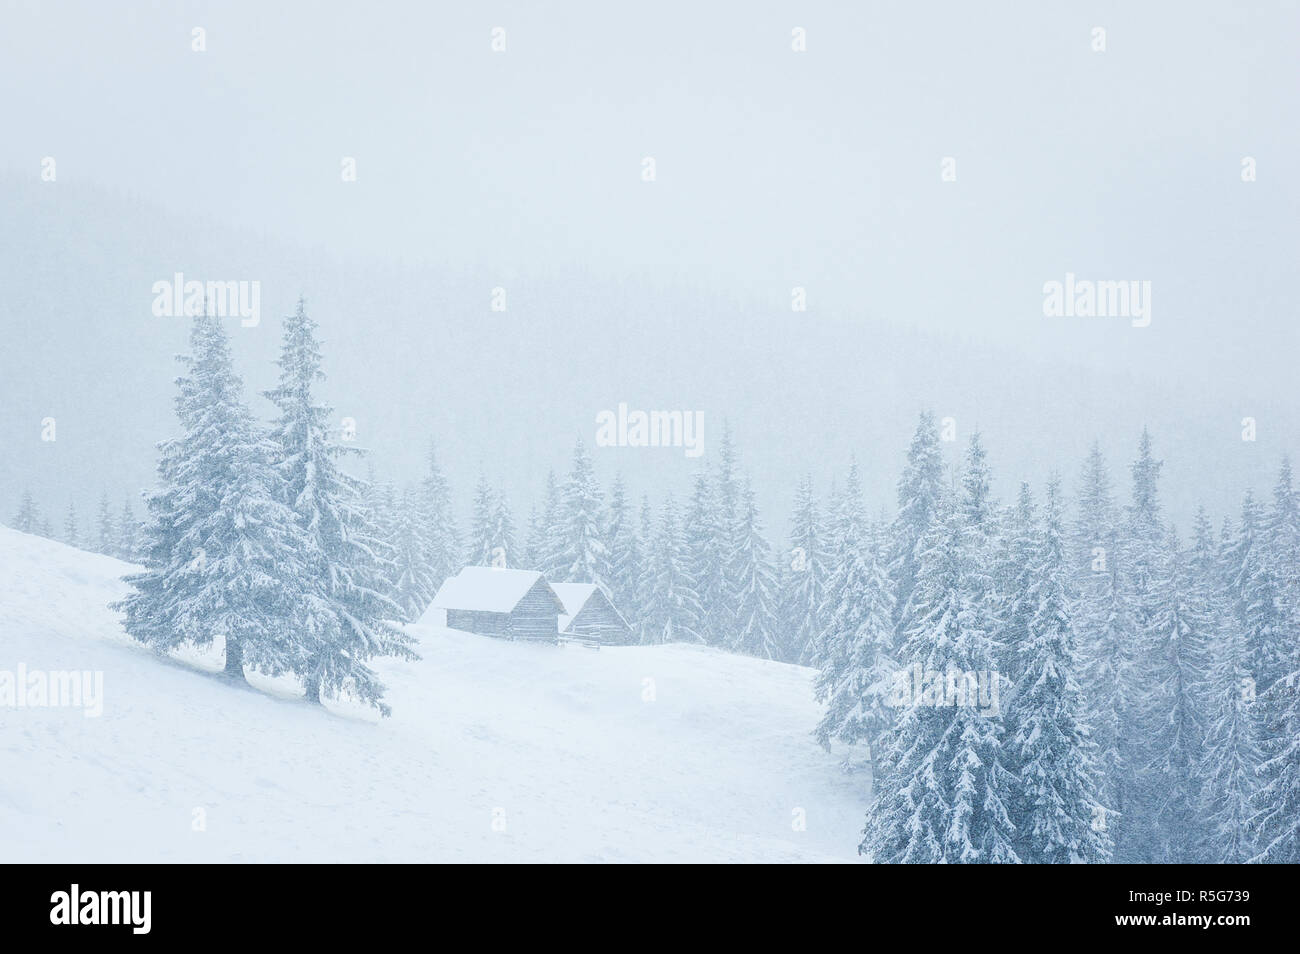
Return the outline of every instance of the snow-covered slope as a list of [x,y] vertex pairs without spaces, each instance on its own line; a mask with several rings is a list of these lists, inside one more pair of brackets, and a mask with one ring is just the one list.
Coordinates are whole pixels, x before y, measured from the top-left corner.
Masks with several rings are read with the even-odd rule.
[[430,626],[414,626],[422,661],[383,665],[394,715],[382,722],[338,706],[322,712],[289,697],[291,684],[236,690],[201,668],[218,668],[216,654],[181,661],[156,657],[130,640],[106,604],[123,593],[124,563],[0,527],[0,671],[102,670],[104,712],[95,719],[74,708],[0,708],[0,861],[853,861],[862,821],[863,778],[846,774],[808,736],[818,717],[808,670],[684,646],[578,649],[507,643]]

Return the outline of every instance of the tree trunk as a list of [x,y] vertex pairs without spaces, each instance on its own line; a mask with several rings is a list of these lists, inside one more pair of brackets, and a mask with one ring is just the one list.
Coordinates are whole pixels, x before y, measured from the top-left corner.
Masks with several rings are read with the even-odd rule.
[[243,659],[242,644],[237,637],[227,636],[226,641],[224,675],[228,678],[242,682],[247,682],[243,667]]
[[869,763],[869,769],[871,777],[871,794],[874,799],[879,790],[879,781],[877,751],[878,745],[878,740],[874,740],[868,743]]
[[305,677],[304,683],[305,689],[304,698],[308,703],[321,706],[322,702],[320,692],[320,677],[315,674],[311,674]]

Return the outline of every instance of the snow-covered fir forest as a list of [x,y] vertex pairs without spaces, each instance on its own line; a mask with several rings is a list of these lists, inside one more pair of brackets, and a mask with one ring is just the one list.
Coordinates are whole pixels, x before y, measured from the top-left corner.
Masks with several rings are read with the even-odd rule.
[[[582,441],[574,448],[569,473],[539,475],[539,497],[520,519],[485,471],[473,489],[449,486],[432,435],[423,479],[403,488],[375,479],[376,463],[338,433],[332,410],[317,398],[323,355],[303,300],[283,324],[278,386],[254,396],[246,393],[220,318],[194,318],[174,403],[181,436],[160,442],[156,488],[146,496],[143,519],[107,500],[84,525],[70,508],[58,534],[27,491],[9,525],[139,564],[117,609],[130,636],[159,652],[222,642],[225,678],[242,684],[248,672],[297,678],[308,703],[345,695],[390,715],[372,660],[417,658],[403,624],[419,620],[443,581],[466,565],[532,568],[553,582],[597,583],[623,613],[641,644],[688,643],[815,668],[814,692],[825,714],[806,730],[860,779],[865,821],[859,852],[881,863],[1297,862],[1300,858],[1300,499],[1286,458],[1266,494],[1246,489],[1236,514],[1197,512],[1191,527],[1178,528],[1163,514],[1158,434],[1135,434],[1130,461],[1108,462],[1097,447],[1037,487],[1022,483],[1013,500],[995,499],[991,462],[976,431],[968,437],[959,470],[944,467],[935,416],[923,411],[900,463],[896,500],[865,500],[855,460],[824,496],[806,478],[790,491],[789,539],[768,538],[738,438],[728,431],[686,495],[631,498],[620,474],[598,477]],[[461,526],[458,492],[469,493],[469,520]],[[876,458],[899,449],[862,448]]]
[[[1060,4],[695,2],[318,5],[301,0],[0,5],[0,620],[0,863],[409,863],[1300,864],[1300,407],[1295,398],[1300,200],[1296,0]],[[1078,906],[1055,873],[1044,917]]]

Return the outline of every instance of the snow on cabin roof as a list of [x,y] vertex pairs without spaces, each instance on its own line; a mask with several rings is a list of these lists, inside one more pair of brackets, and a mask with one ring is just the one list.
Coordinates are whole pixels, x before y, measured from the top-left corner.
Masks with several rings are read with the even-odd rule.
[[510,613],[543,576],[539,571],[472,566],[462,569],[456,576],[448,578],[440,588],[430,608],[503,613]]
[[578,613],[597,588],[595,584],[579,583],[553,583],[552,588],[560,599],[568,616],[574,616]]
[[558,617],[558,627],[560,632],[564,632],[572,620],[581,610],[596,589],[596,584],[570,583],[555,583],[550,585],[563,604],[565,612]]

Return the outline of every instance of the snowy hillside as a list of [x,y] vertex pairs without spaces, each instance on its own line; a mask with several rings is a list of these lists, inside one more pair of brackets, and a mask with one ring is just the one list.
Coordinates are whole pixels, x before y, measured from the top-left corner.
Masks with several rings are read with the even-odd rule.
[[130,641],[106,604],[126,591],[117,578],[128,565],[0,526],[0,671],[90,670],[103,672],[103,715],[90,719],[78,708],[0,708],[0,862],[297,861],[853,861],[862,823],[865,779],[845,774],[809,738],[820,713],[810,694],[811,670],[685,646],[608,648],[599,652],[505,643],[434,627],[413,627],[422,661],[381,665],[394,715],[381,722],[360,712],[316,710],[290,697],[291,684],[237,690],[195,667],[218,668],[218,656],[182,662],[158,658]]

